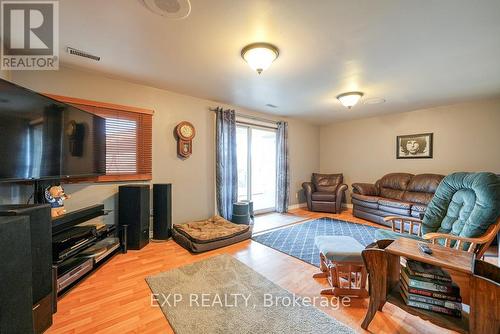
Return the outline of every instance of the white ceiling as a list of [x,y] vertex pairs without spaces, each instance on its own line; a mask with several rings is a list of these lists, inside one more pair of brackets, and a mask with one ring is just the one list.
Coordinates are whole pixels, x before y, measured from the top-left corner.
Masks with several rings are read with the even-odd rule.
[[[404,111],[500,95],[500,1],[496,0],[355,0],[191,0],[192,8],[190,16],[183,20],[168,20],[147,10],[139,0],[60,0],[60,32],[61,60],[63,64],[103,73],[115,77],[264,112],[301,118],[317,123],[372,116],[378,114]],[[240,57],[241,48],[250,43],[263,41],[275,44],[280,50],[280,56],[270,68],[259,76]],[[352,90],[361,90],[366,98],[381,97],[387,100],[385,104],[373,105],[359,104],[349,111],[338,103],[335,95]],[[66,45],[102,56],[99,63],[64,53]],[[279,106],[276,110],[265,107],[269,103]]]

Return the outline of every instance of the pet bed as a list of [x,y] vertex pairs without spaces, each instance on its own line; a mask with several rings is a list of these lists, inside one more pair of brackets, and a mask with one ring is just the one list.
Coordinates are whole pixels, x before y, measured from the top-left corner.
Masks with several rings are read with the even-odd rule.
[[215,216],[207,220],[178,224],[174,224],[172,231],[173,239],[181,246],[194,253],[199,253],[223,247],[251,238],[252,231],[250,225],[236,224],[232,223],[219,216]]

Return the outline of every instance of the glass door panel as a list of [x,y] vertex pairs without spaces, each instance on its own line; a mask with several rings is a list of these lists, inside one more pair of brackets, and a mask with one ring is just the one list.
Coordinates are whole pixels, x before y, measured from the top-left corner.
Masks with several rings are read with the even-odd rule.
[[254,211],[274,210],[275,206],[276,186],[276,132],[271,130],[267,130],[256,128],[252,128],[251,141],[251,196],[254,203]]

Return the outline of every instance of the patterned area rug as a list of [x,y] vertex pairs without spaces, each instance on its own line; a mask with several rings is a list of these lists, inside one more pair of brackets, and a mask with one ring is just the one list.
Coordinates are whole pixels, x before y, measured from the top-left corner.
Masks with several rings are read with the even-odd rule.
[[350,236],[365,246],[371,243],[375,240],[374,235],[377,228],[365,225],[352,223],[335,219],[325,217],[301,224],[297,224],[290,227],[255,236],[252,239],[267,246],[304,261],[313,265],[319,268],[319,250],[315,247],[314,242],[315,237],[324,235],[333,236]]

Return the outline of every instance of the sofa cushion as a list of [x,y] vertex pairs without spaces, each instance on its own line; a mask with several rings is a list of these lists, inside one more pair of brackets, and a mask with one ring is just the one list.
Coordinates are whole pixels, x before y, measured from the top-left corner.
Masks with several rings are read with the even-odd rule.
[[388,207],[392,207],[400,209],[404,209],[408,210],[411,208],[412,204],[407,202],[400,201],[388,199],[379,199],[378,202],[379,205],[387,206]]
[[314,184],[316,191],[321,192],[335,192],[338,185],[343,183],[343,174],[325,174],[313,173],[312,178],[312,183]]
[[411,214],[411,210],[409,209],[399,208],[390,206],[386,206],[382,205],[379,204],[378,210],[389,213],[392,215],[403,216],[410,216]]
[[421,219],[421,214],[425,214],[427,207],[426,205],[416,203],[412,203],[411,212],[411,216]]
[[382,177],[376,184],[380,191],[379,192],[380,197],[401,200],[408,185],[414,174],[404,173],[391,173]]
[[319,192],[313,192],[311,196],[312,200],[314,201],[318,201],[335,202],[336,196],[336,194],[332,192],[321,192],[317,191]]
[[409,183],[405,192],[402,199],[405,201],[410,202],[418,203],[427,205],[431,200],[439,184],[444,177],[443,175],[435,174],[420,174],[414,176]]

